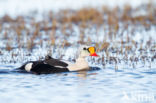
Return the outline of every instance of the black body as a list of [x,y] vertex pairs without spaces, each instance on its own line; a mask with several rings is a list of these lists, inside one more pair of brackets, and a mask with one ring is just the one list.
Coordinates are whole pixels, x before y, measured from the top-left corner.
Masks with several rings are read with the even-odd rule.
[[25,67],[28,63],[32,63],[32,67],[30,71],[31,72],[37,74],[44,74],[55,73],[64,72],[68,72],[69,71],[67,67],[68,65],[68,64],[57,59],[55,59],[49,56],[48,56],[43,60],[35,61],[31,61],[26,63],[22,66],[19,68],[18,69],[26,71],[25,68]]

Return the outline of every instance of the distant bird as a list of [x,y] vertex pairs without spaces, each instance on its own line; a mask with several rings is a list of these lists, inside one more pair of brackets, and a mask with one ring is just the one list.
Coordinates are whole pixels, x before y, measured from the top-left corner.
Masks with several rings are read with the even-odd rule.
[[73,64],[69,62],[57,59],[55,59],[50,56],[46,56],[44,60],[34,61],[30,61],[26,63],[22,66],[19,68],[17,68],[25,71],[34,73],[39,74],[57,73],[62,72],[74,71],[89,70],[89,66],[87,61],[84,59],[88,56],[93,56],[97,57],[98,56],[95,51],[95,47],[84,46],[80,48],[79,57],[77,58],[75,63]]

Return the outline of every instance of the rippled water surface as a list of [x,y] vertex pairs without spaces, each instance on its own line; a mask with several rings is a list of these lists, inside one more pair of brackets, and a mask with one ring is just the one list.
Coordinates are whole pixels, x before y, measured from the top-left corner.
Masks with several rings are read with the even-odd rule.
[[3,69],[1,69],[0,76],[0,83],[1,81],[0,90],[0,101],[7,103],[9,102],[12,103],[44,103],[42,102],[49,103],[63,103],[61,102],[70,103],[80,103],[78,102],[87,103],[97,103],[105,101],[105,103],[110,103],[114,102],[115,103],[116,101],[124,103],[133,103],[137,102],[146,103],[154,103],[156,102],[155,98],[156,94],[156,84],[155,80],[156,76],[156,70],[151,68],[152,69],[139,70],[133,69],[129,69],[115,70],[111,68],[107,68],[95,71],[81,72],[74,72],[55,74],[42,75],[38,75],[23,73],[18,73],[9,69],[4,69],[7,67],[3,65]]

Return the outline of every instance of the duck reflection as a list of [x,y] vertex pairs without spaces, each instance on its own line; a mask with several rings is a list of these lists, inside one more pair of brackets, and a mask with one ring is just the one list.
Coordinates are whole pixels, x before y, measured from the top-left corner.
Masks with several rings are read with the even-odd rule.
[[101,69],[97,67],[90,67],[90,69],[91,70],[87,71],[89,70],[77,71],[77,76],[81,78],[86,79],[88,77],[86,76],[93,75],[97,75],[99,73],[92,72],[88,72],[91,71],[96,71]]

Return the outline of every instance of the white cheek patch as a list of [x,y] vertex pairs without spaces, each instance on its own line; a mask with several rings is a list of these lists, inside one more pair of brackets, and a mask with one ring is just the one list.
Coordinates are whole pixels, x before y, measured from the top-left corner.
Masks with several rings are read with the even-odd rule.
[[25,65],[25,69],[27,72],[31,72],[30,71],[32,68],[33,63],[29,63]]

